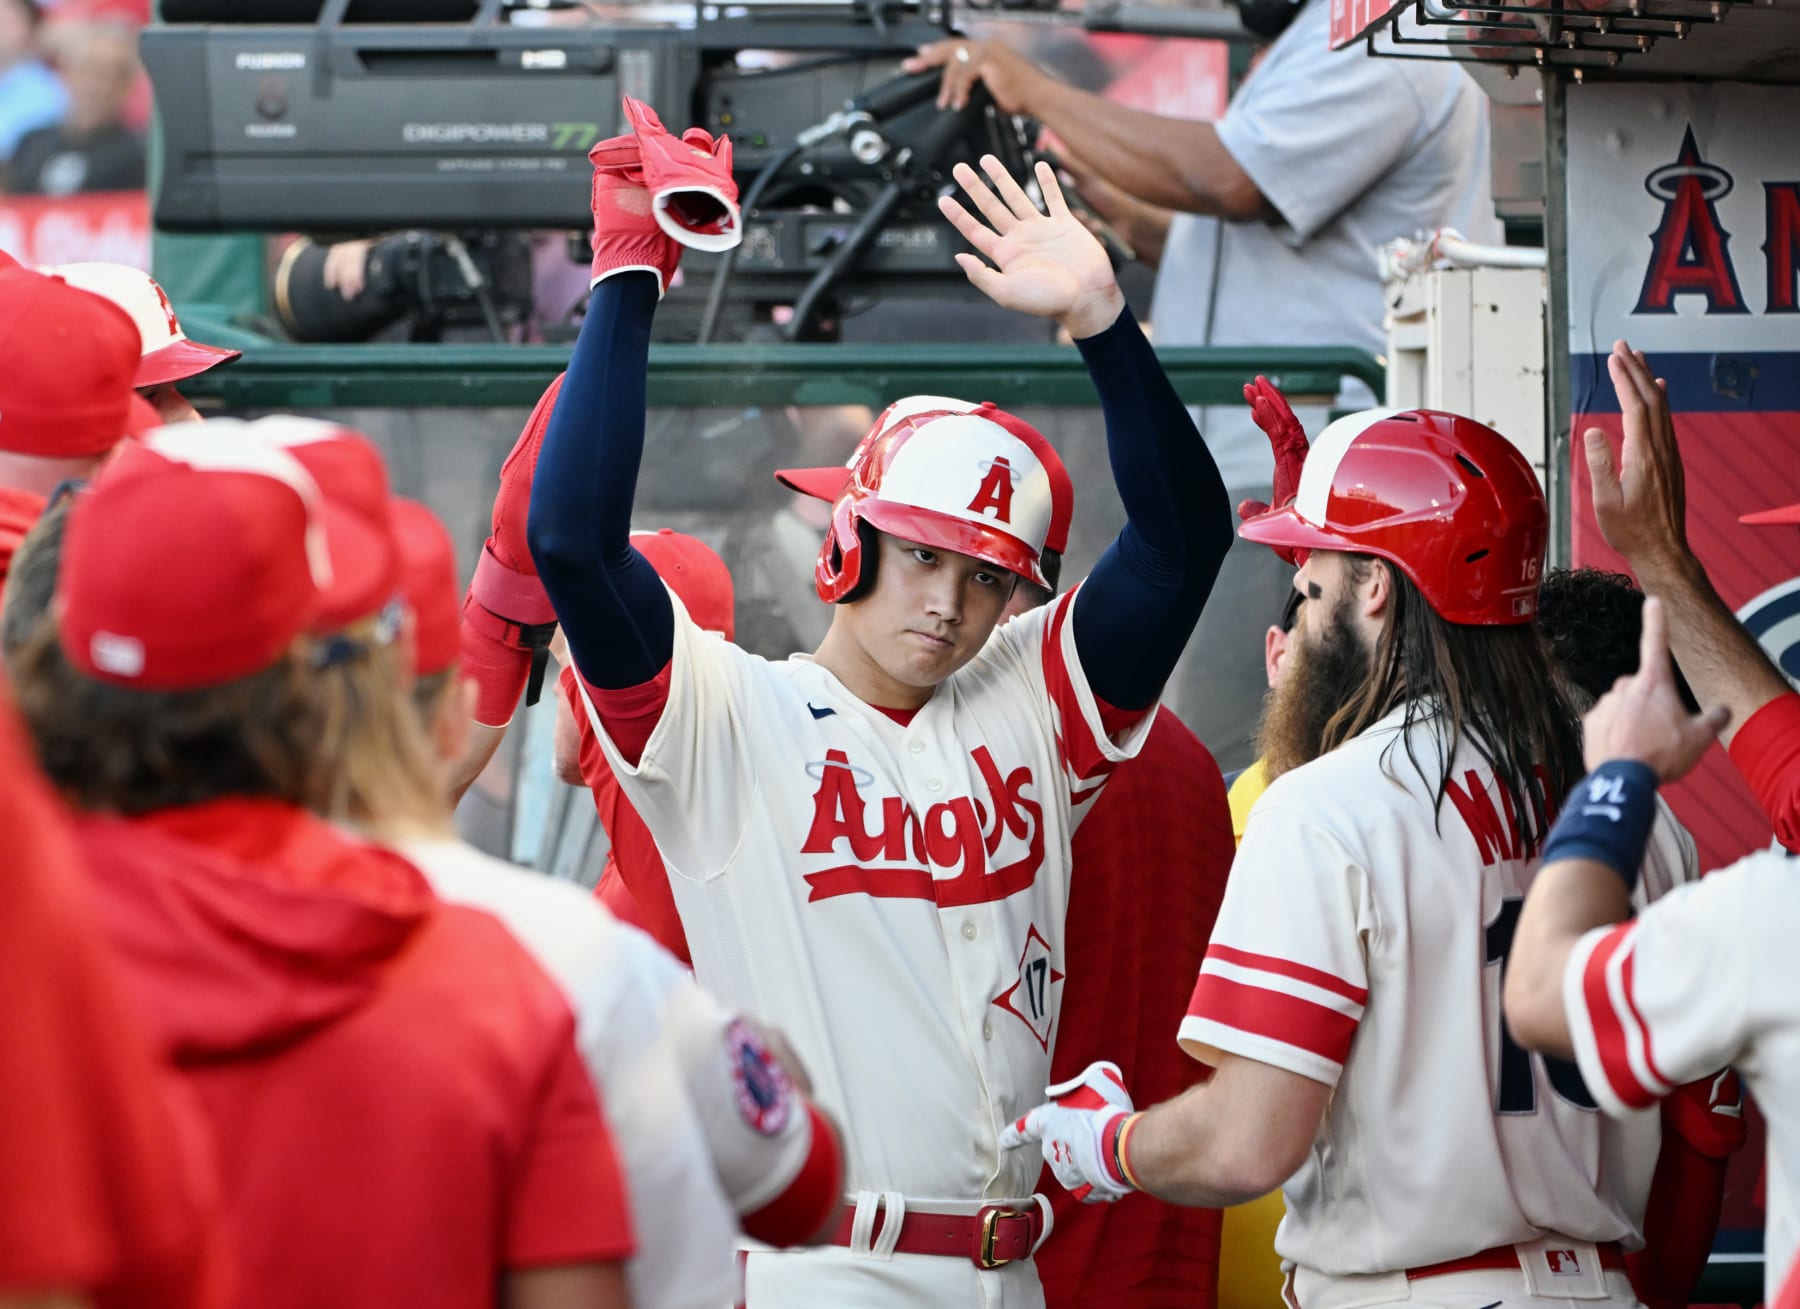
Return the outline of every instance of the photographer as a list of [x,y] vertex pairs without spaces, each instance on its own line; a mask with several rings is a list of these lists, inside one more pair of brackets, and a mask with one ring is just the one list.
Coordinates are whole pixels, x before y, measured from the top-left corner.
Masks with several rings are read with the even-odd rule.
[[306,342],[364,341],[403,332],[402,340],[421,341],[452,339],[515,341],[528,334],[534,300],[533,248],[529,233],[490,231],[447,233],[411,230],[320,245],[307,236],[296,239],[283,253],[275,273],[275,308],[283,328],[294,340]]

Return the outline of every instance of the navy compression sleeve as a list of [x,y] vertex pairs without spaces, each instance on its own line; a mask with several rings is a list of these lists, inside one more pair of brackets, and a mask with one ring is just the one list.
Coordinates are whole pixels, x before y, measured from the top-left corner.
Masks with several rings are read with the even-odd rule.
[[631,271],[607,278],[596,286],[546,433],[533,480],[527,534],[533,560],[565,633],[576,668],[589,683],[604,690],[634,687],[650,681],[669,663],[673,648],[673,615],[669,596],[658,574],[629,541],[630,521],[644,440],[649,339],[657,298],[655,274]]
[[1235,519],[1217,466],[1128,307],[1109,329],[1077,342],[1101,401],[1114,480],[1129,520],[1076,594],[1074,635],[1081,661],[1096,696],[1117,708],[1146,709],[1159,696],[1198,620],[1235,533]]

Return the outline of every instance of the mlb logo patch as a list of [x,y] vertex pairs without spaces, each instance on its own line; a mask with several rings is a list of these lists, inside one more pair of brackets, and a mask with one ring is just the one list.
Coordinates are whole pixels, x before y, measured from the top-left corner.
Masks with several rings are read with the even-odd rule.
[[786,1072],[770,1053],[756,1034],[741,1019],[732,1021],[727,1031],[728,1054],[738,1109],[744,1120],[754,1131],[766,1136],[777,1136],[788,1123],[795,1092]]
[[1543,1252],[1549,1271],[1553,1276],[1568,1277],[1580,1277],[1582,1270],[1576,1252],[1570,1249],[1550,1249]]

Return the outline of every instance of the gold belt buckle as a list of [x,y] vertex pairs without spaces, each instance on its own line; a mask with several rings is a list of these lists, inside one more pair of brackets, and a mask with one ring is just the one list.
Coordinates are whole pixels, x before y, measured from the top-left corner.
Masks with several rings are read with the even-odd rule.
[[998,1235],[997,1225],[1000,1220],[1006,1218],[1029,1219],[1030,1214],[1026,1211],[996,1206],[982,1211],[980,1243],[976,1262],[981,1269],[988,1270],[995,1269],[1015,1261],[1014,1257],[996,1257],[995,1250]]

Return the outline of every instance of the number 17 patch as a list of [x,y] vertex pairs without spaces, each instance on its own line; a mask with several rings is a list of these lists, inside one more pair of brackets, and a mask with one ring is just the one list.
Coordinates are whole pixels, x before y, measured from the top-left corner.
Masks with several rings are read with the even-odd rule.
[[1029,1028],[1041,1047],[1047,1052],[1058,996],[1057,991],[1065,975],[1051,966],[1051,950],[1034,924],[1029,930],[1026,944],[1021,956],[1017,981],[993,1000],[993,1004],[1015,1015]]

